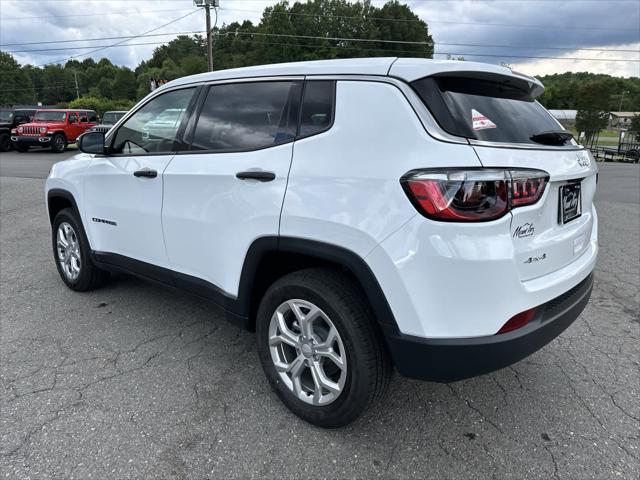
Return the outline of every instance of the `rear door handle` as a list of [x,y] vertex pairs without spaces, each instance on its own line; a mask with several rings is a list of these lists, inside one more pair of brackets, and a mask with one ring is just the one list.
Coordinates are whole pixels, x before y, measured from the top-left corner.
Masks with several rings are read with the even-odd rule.
[[267,171],[256,170],[254,171],[245,171],[236,173],[236,178],[243,180],[250,179],[257,180],[263,182],[273,181],[276,177],[275,173]]
[[157,171],[152,169],[147,168],[143,168],[139,170],[138,170],[133,173],[134,176],[138,177],[153,178],[157,177]]

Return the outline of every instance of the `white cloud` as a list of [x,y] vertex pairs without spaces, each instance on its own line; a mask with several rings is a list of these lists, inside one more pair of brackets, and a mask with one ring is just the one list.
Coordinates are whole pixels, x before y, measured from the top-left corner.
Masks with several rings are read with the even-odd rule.
[[[591,71],[626,76],[640,76],[640,62],[576,61],[568,58],[638,58],[634,53],[587,50],[582,51],[577,48],[627,49],[640,48],[640,3],[636,0],[620,1],[612,9],[607,2],[495,1],[445,0],[437,1],[403,0],[426,22],[436,43],[436,52],[450,52],[468,59],[494,63],[506,62],[519,70],[535,75],[568,71]],[[135,35],[157,27],[194,9],[192,0],[32,0],[0,0],[0,44]],[[247,19],[258,24],[265,6],[274,4],[277,0],[221,0],[218,25]],[[95,60],[105,56],[115,64],[133,67],[151,56],[156,45],[137,45],[108,48],[91,55]],[[86,48],[75,50],[13,53],[20,63],[42,64],[84,53],[97,46],[113,44],[119,40],[103,40],[82,43]],[[204,13],[198,12],[152,33],[160,33],[204,30]],[[56,44],[0,47],[5,51],[71,47],[79,44]],[[175,35],[134,39],[130,43],[169,42]],[[561,59],[524,59],[519,56],[559,56]],[[382,6],[385,0],[374,0],[375,6]]]
[[[581,72],[600,73],[624,77],[640,77],[640,42],[628,44],[610,45],[602,48],[625,50],[635,50],[635,52],[624,52],[581,50],[574,50],[561,55],[552,55],[563,59],[539,59],[509,64],[513,69],[529,75],[540,76],[557,73],[570,72]],[[605,61],[608,59],[628,59],[628,61]],[[573,60],[576,58],[592,58],[598,60]]]

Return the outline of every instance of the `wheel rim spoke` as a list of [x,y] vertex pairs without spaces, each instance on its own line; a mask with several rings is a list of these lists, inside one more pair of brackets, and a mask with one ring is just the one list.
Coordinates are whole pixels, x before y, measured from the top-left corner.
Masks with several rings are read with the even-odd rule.
[[270,338],[270,345],[276,345],[279,343],[285,343],[293,347],[297,347],[299,343],[298,335],[290,329],[286,323],[283,313],[279,311],[276,312],[277,320],[277,326],[279,331],[279,335],[272,335]]
[[314,382],[316,386],[316,391],[321,391],[322,388],[326,389],[333,393],[339,393],[341,389],[337,383],[333,382],[327,378],[321,365],[318,361],[314,361],[310,366],[310,367]]
[[330,348],[316,348],[316,352],[318,356],[326,358],[333,362],[336,366],[342,370],[345,368],[344,361],[333,349],[329,347]]

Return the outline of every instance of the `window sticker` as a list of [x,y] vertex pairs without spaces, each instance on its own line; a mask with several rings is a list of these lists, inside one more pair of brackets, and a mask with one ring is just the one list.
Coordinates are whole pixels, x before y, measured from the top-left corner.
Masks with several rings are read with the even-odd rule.
[[481,113],[474,109],[472,109],[472,127],[474,131],[486,129],[497,128],[496,124],[489,119]]

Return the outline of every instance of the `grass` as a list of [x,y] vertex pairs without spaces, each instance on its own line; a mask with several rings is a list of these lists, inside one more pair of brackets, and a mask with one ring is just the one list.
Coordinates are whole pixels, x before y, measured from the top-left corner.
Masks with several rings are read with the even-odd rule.
[[[616,130],[601,130],[596,145],[603,147],[617,147],[619,140],[619,132]],[[578,137],[578,133],[575,129],[571,129],[572,133],[577,140]]]

